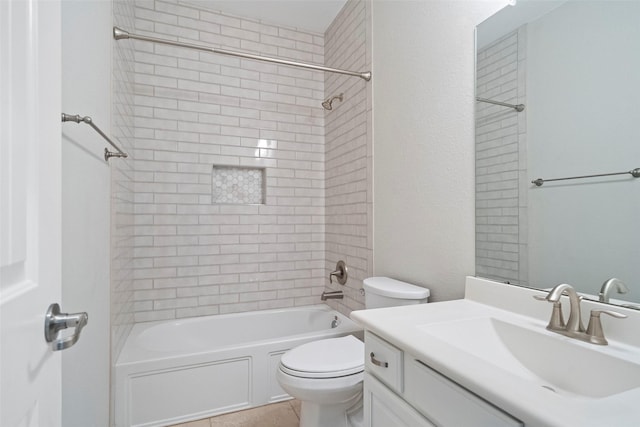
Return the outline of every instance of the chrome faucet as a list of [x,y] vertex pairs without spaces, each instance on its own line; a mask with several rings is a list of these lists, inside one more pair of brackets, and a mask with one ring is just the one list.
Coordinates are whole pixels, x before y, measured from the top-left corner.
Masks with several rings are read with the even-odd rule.
[[[561,329],[569,333],[585,332],[585,329],[582,322],[580,304],[582,297],[578,295],[574,288],[570,285],[566,284],[561,284],[554,287],[549,293],[546,298],[546,300],[555,304],[560,302],[560,299],[563,294],[568,294],[570,301],[570,314],[566,326],[560,325]],[[554,328],[548,328],[551,330],[558,331]]]
[[620,280],[616,278],[610,278],[604,282],[601,288],[599,295],[599,302],[609,303],[609,295],[611,288],[615,286],[618,294],[624,294],[628,292],[628,287]]
[[[574,288],[567,284],[561,284],[556,286],[550,291],[546,297],[537,296],[533,297],[539,300],[545,300],[553,303],[553,311],[547,329],[565,336],[600,345],[607,345],[600,319],[600,314],[606,314],[616,318],[626,318],[627,316],[617,312],[606,310],[591,310],[590,320],[586,332],[582,322],[580,305],[582,297],[578,295]],[[562,295],[568,295],[570,302],[570,314],[566,325],[563,319],[560,299]],[[606,289],[616,283],[612,282]]]
[[342,291],[330,291],[328,292],[324,291],[321,295],[321,301],[325,301],[329,299],[343,299],[344,295]]

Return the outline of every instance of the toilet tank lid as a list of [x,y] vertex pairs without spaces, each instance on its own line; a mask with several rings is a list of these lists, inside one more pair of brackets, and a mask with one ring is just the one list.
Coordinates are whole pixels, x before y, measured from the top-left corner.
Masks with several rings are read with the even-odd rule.
[[365,292],[370,292],[382,296],[400,299],[413,299],[417,300],[429,297],[430,293],[429,289],[390,278],[386,277],[372,277],[366,279],[363,281]]

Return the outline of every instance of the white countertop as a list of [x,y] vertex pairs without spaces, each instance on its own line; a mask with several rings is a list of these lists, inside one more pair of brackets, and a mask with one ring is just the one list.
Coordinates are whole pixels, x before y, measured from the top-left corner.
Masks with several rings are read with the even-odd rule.
[[[534,301],[532,295],[544,293],[535,290],[504,285],[496,282],[471,277],[467,279],[466,299],[418,305],[351,312],[351,318],[367,329],[420,360],[471,391],[523,421],[526,426],[552,426],[563,427],[612,426],[619,427],[640,425],[640,387],[604,397],[590,397],[563,391],[554,392],[542,387],[545,381],[538,381],[515,374],[484,357],[479,357],[428,332],[430,325],[447,322],[490,318],[514,322],[541,333],[550,334],[561,340],[570,340],[578,346],[585,346],[590,350],[604,352],[640,365],[640,349],[637,336],[640,329],[640,315],[639,311],[615,307],[603,306],[628,315],[628,319],[602,322],[610,346],[598,346],[555,334],[545,330],[551,311],[551,304]],[[580,361],[560,359],[543,348],[534,349],[550,363],[560,364],[565,369],[576,369]],[[582,304],[584,319],[589,309],[601,305],[585,300]],[[586,376],[599,366],[580,367]],[[514,308],[509,312],[505,307]]]

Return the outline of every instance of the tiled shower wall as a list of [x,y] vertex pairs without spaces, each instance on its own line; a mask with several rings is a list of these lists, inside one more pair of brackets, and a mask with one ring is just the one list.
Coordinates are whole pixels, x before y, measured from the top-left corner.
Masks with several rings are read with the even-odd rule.
[[[329,286],[330,290],[343,290],[346,297],[342,300],[330,300],[329,304],[347,315],[352,310],[364,308],[364,296],[360,291],[363,279],[372,275],[372,167],[371,84],[361,79],[338,74],[325,73],[325,98],[344,93],[344,101],[333,101],[333,109],[325,112],[326,203],[326,271],[333,271],[338,260],[343,259],[348,266],[349,278],[344,287],[335,282]],[[371,51],[370,22],[370,2],[351,0],[344,7],[325,33],[325,58],[327,66],[358,71],[367,71],[371,69],[370,55]]]
[[[485,103],[477,103],[476,124],[476,275],[514,283],[527,284],[528,271],[527,264],[527,226],[526,131],[526,109],[519,113],[512,109]],[[477,60],[477,96],[514,104],[526,104],[525,81],[525,67],[526,25],[479,50]]]
[[[135,65],[136,192],[135,205],[135,321],[142,321],[234,312],[319,303],[325,279],[325,176],[324,111],[321,106],[324,95],[323,73],[143,42],[135,42]],[[226,15],[192,6],[186,1],[143,1],[136,2],[135,32],[164,38],[310,62],[324,63],[324,39],[322,35]],[[215,204],[212,199],[212,172],[214,165],[264,169],[265,204]]]
[[[126,159],[114,159],[110,161],[111,172],[111,221],[112,225],[111,246],[111,294],[112,360],[115,361],[134,322],[133,307],[133,264],[134,230],[134,159],[130,157]],[[134,49],[130,43],[113,43],[112,80],[112,125],[111,134],[121,145],[126,153],[134,153],[134,123],[133,119],[134,101]],[[134,24],[134,7],[132,1],[113,1],[113,23],[124,28],[132,28]]]

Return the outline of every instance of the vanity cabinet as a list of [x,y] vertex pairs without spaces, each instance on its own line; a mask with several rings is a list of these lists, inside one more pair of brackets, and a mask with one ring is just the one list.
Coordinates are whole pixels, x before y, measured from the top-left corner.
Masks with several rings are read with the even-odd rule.
[[456,383],[411,355],[387,342],[369,331],[365,332],[365,346],[366,356],[364,389],[365,427],[388,426],[398,426],[419,427],[428,426],[457,427],[514,427],[525,426],[522,422]]
[[365,372],[364,385],[364,401],[365,415],[364,413],[365,426],[376,427],[437,427],[429,421],[382,383],[375,378],[372,374]]

